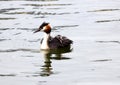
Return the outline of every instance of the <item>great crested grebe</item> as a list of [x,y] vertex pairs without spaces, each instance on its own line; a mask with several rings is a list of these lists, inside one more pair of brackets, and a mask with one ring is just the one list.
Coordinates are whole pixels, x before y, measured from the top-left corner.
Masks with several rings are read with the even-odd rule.
[[44,22],[40,25],[39,29],[37,29],[34,33],[41,31],[43,31],[45,33],[44,37],[41,41],[41,49],[45,50],[52,49],[60,49],[61,48],[70,47],[70,45],[71,45],[73,41],[69,39],[64,36],[58,35],[54,37],[54,38],[50,36],[51,31],[51,27],[49,23]]

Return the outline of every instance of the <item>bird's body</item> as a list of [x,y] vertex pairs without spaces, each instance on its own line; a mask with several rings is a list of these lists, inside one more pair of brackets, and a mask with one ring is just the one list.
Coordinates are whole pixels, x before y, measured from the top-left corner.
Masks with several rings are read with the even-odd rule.
[[41,49],[57,49],[67,47],[72,43],[72,41],[65,37],[60,35],[55,36],[54,38],[49,35],[46,35],[50,37],[44,37],[41,41]]
[[44,37],[41,41],[41,49],[45,50],[50,49],[58,49],[67,47],[71,47],[69,46],[71,45],[73,41],[64,36],[58,35],[54,37],[52,37],[50,36],[51,30],[51,28],[49,24],[44,22],[37,31],[34,32],[37,32],[41,30],[43,30],[45,32]]

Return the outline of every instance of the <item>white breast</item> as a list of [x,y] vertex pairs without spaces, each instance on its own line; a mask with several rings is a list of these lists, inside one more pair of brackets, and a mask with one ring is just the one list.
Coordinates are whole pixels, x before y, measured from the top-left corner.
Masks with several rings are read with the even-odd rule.
[[50,49],[48,43],[48,42],[50,35],[45,33],[43,40],[41,44],[41,49]]

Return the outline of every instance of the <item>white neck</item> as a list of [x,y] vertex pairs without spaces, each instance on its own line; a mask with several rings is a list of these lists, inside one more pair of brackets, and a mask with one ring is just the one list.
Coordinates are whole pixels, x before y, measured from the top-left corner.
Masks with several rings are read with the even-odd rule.
[[45,33],[44,36],[43,40],[41,44],[41,49],[45,49],[43,50],[47,49],[50,49],[48,43],[49,37],[50,39],[50,34]]

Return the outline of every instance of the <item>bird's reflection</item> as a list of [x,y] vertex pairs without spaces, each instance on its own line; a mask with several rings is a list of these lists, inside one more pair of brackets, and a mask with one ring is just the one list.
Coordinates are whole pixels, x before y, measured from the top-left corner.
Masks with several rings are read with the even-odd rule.
[[[71,52],[73,50],[71,49],[68,47],[69,48],[64,48],[57,50],[59,49],[55,50],[41,50],[41,54],[42,52],[44,56],[44,64],[41,69],[43,70],[41,71],[40,75],[45,77],[46,76],[51,76],[49,75],[54,74],[53,69],[51,63],[52,63],[52,59],[57,60],[71,59],[67,57],[63,57],[62,54]],[[53,57],[53,55],[54,55],[54,56]]]

